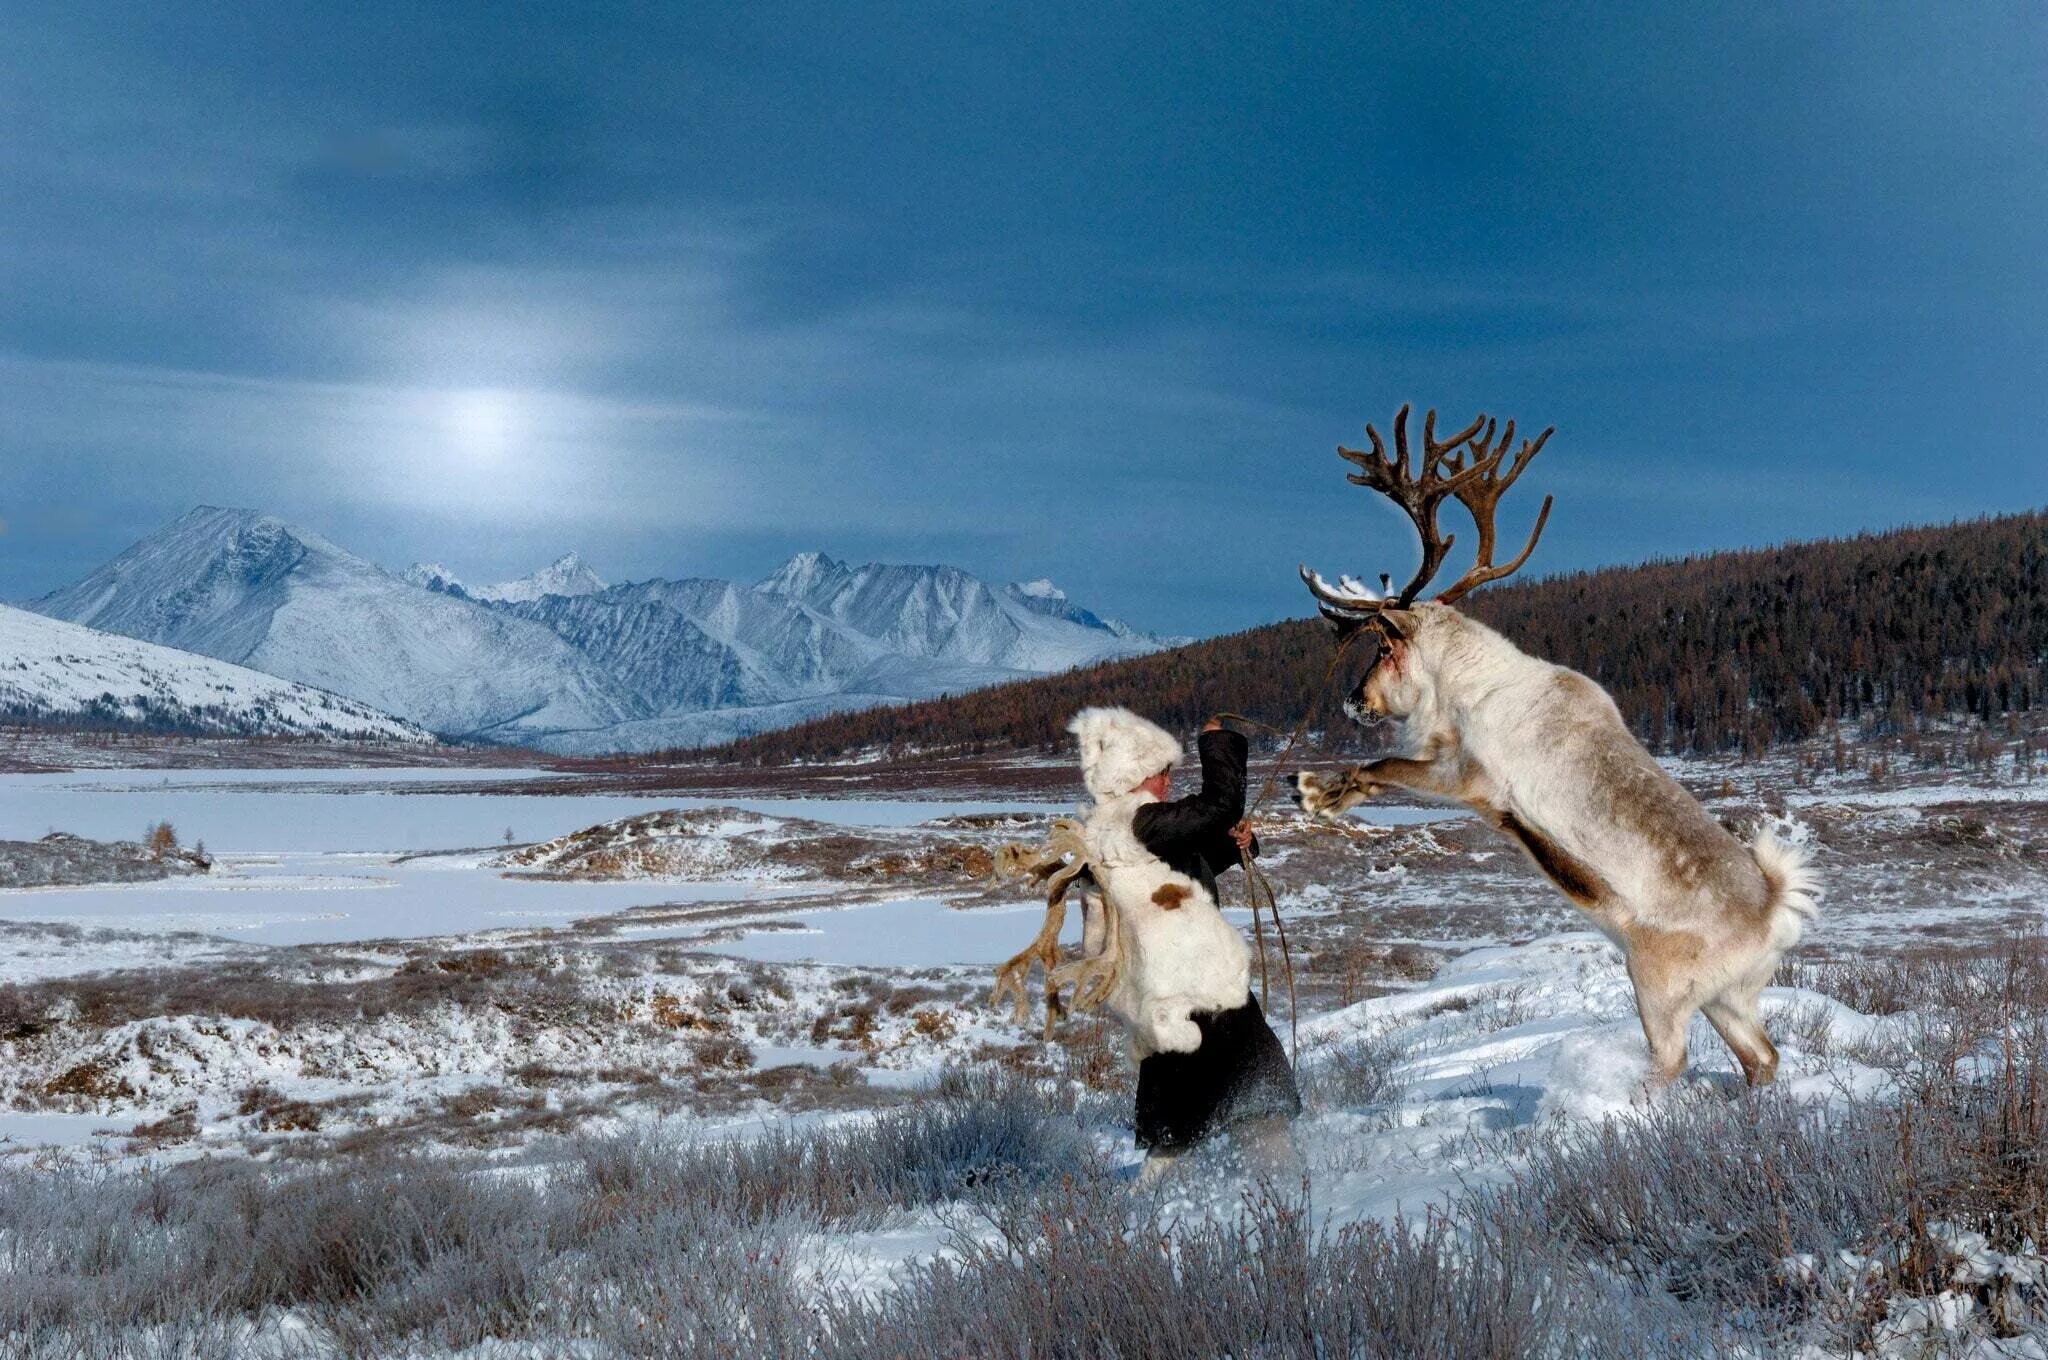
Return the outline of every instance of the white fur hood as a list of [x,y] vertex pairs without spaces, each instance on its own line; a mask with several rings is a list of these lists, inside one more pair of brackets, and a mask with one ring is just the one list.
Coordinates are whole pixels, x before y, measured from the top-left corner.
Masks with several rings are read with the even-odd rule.
[[1099,799],[1126,794],[1148,778],[1179,763],[1183,754],[1181,743],[1166,730],[1124,707],[1089,707],[1076,714],[1066,729],[1077,737],[1084,780],[1089,793]]

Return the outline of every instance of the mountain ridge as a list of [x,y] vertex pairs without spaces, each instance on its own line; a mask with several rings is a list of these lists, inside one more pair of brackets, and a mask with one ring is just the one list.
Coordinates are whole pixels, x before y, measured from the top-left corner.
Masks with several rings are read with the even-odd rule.
[[397,574],[355,556],[320,535],[254,510],[201,505],[75,583],[28,604],[37,612],[171,645],[347,694],[455,737],[521,743],[559,752],[592,753],[702,732],[712,741],[841,708],[893,703],[1158,649],[1163,641],[1076,606],[1048,582],[996,587],[956,567],[844,563],[819,552],[801,552],[751,586],[708,577],[608,584],[575,552],[515,581],[475,588],[439,562],[418,562]]
[[[1760,752],[1776,743],[1809,739],[1840,723],[1910,744],[1959,717],[1979,725],[2048,707],[2048,511],[2037,510],[1946,525],[1919,526],[1512,581],[1475,594],[1463,607],[1530,653],[1586,673],[1609,690],[1629,725],[1652,750],[1675,753]],[[1127,703],[1175,730],[1191,731],[1214,711],[1228,709],[1287,731],[1315,701],[1332,736],[1348,741],[1352,729],[1334,714],[1337,692],[1355,682],[1365,658],[1355,655],[1319,695],[1332,654],[1328,626],[1313,618],[1285,620],[1163,652],[888,709],[830,715],[694,753],[699,760],[760,764],[871,755],[1066,749],[1065,723],[1075,710],[1090,703]]]

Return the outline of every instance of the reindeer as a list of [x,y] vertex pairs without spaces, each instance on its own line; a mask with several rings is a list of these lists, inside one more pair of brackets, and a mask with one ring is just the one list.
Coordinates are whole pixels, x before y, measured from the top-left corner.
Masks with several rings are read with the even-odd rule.
[[[1355,722],[1399,721],[1403,754],[1381,759],[1336,776],[1297,775],[1296,802],[1311,815],[1332,816],[1393,787],[1462,803],[1521,847],[1536,867],[1624,953],[1651,1059],[1650,1089],[1662,1088],[1684,1071],[1689,1018],[1701,1010],[1736,1056],[1750,1086],[1772,1082],[1779,1059],[1758,1015],[1759,993],[1818,908],[1804,855],[1765,832],[1747,847],[1718,823],[1630,734],[1609,694],[1583,674],[1525,654],[1498,633],[1453,607],[1472,589],[1514,573],[1532,554],[1553,503],[1547,495],[1525,548],[1505,566],[1494,565],[1496,506],[1554,431],[1524,440],[1503,472],[1516,430],[1481,417],[1446,441],[1436,439],[1434,410],[1424,419],[1421,467],[1411,463],[1405,404],[1394,420],[1395,459],[1370,424],[1371,453],[1338,449],[1358,470],[1346,478],[1393,500],[1412,520],[1422,543],[1422,566],[1396,597],[1345,577],[1335,587],[1304,565],[1300,575],[1343,640],[1369,629],[1377,651],[1344,709]],[[1439,532],[1436,512],[1447,498],[1463,504],[1478,528],[1474,565],[1432,601],[1416,600],[1441,567],[1454,539]]]

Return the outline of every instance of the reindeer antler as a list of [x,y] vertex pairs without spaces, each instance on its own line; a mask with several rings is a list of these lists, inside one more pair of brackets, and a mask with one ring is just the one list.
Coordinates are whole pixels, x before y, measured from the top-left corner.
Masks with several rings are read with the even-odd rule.
[[1015,844],[1003,846],[997,856],[996,875],[1020,874],[1039,880],[1047,888],[1047,911],[1038,934],[1028,946],[997,969],[991,1004],[1000,1006],[1008,996],[1019,1025],[1029,1019],[1028,979],[1034,963],[1043,968],[1046,1009],[1043,1037],[1050,1042],[1057,1021],[1068,1011],[1059,998],[1061,987],[1074,987],[1074,1009],[1092,1009],[1112,991],[1121,970],[1121,953],[1117,947],[1118,927],[1114,907],[1104,895],[1099,902],[1107,932],[1103,953],[1062,965],[1058,940],[1066,918],[1068,891],[1078,882],[1092,881],[1083,824],[1071,818],[1055,820],[1045,846],[1035,849]]
[[1504,476],[1498,469],[1514,439],[1515,423],[1510,419],[1500,434],[1498,445],[1493,445],[1494,422],[1488,420],[1485,434],[1471,439],[1472,467],[1464,468],[1464,452],[1444,461],[1456,480],[1464,476],[1452,493],[1472,516],[1478,531],[1478,543],[1473,566],[1437,598],[1444,603],[1453,603],[1475,588],[1511,574],[1525,564],[1541,535],[1554,499],[1546,495],[1529,539],[1521,553],[1510,563],[1497,567],[1492,564],[1496,535],[1495,512],[1502,496],[1545,445],[1555,428],[1549,427],[1533,440],[1525,439]]
[[[1483,415],[1450,440],[1439,442],[1434,436],[1435,409],[1425,414],[1423,458],[1419,477],[1414,471],[1406,428],[1410,407],[1404,403],[1393,423],[1396,459],[1389,463],[1382,437],[1370,423],[1366,428],[1373,450],[1367,453],[1339,446],[1338,454],[1361,470],[1347,474],[1347,480],[1381,493],[1402,508],[1416,527],[1424,551],[1417,573],[1398,595],[1398,607],[1406,607],[1437,573],[1455,537],[1440,535],[1435,515],[1442,501],[1460,488],[1460,476],[1442,477],[1437,470],[1449,454],[1477,434],[1485,420]],[[1477,472],[1476,467],[1460,475],[1469,478]]]
[[1372,445],[1370,453],[1339,447],[1339,455],[1359,468],[1346,479],[1381,493],[1403,509],[1415,527],[1422,544],[1422,560],[1415,575],[1392,600],[1343,575],[1335,588],[1304,565],[1300,574],[1327,618],[1350,626],[1390,607],[1406,609],[1437,574],[1456,536],[1441,534],[1436,517],[1443,500],[1455,497],[1471,514],[1480,535],[1475,565],[1437,599],[1451,604],[1475,587],[1511,574],[1528,559],[1547,519],[1552,499],[1547,497],[1528,545],[1514,561],[1501,568],[1492,565],[1497,502],[1549,438],[1552,429],[1523,444],[1505,476],[1499,470],[1515,433],[1511,420],[1494,447],[1497,424],[1482,414],[1456,435],[1441,441],[1435,437],[1435,410],[1425,413],[1421,466],[1418,473],[1409,447],[1407,425],[1410,407],[1404,403],[1393,422],[1396,456],[1389,461],[1383,439],[1370,423],[1366,429]]

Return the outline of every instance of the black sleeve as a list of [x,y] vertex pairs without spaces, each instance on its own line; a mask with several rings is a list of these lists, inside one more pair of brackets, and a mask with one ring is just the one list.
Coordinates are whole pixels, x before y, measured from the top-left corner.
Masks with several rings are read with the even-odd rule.
[[[1203,858],[1217,872],[1239,863],[1239,852],[1228,832],[1244,816],[1248,743],[1242,735],[1224,729],[1202,734],[1197,743],[1202,772],[1202,787],[1187,798],[1142,806],[1134,816],[1133,829],[1143,844],[1156,855],[1171,862],[1193,857]],[[1258,854],[1256,843],[1250,853]]]

